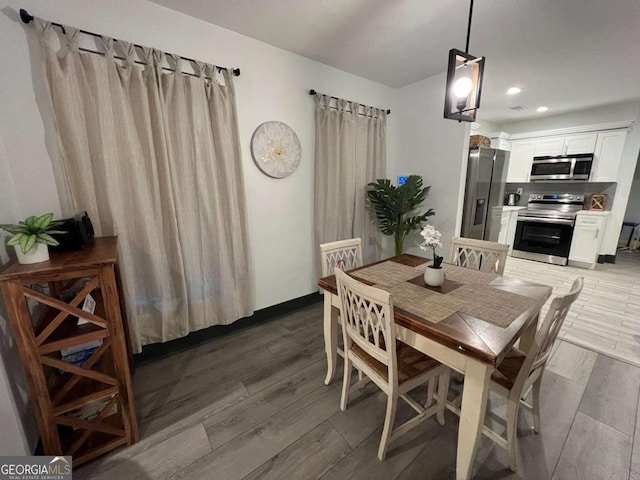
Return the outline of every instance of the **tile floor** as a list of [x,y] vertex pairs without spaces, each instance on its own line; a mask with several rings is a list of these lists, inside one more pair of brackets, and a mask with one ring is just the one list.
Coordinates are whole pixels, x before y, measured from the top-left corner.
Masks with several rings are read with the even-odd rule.
[[[138,368],[133,380],[142,438],[138,444],[120,449],[75,470],[75,479],[296,479],[437,480],[454,478],[458,418],[448,412],[445,427],[431,419],[393,444],[387,460],[381,464],[376,457],[387,398],[371,383],[357,394],[346,413],[339,410],[341,375],[329,387],[323,385],[325,366],[322,332],[322,305],[316,304],[262,325],[220,337],[198,347]],[[640,480],[640,433],[638,411],[640,368],[575,344],[582,330],[599,333],[587,323],[612,303],[618,315],[601,321],[631,328],[633,311],[639,305],[632,300],[632,288],[638,280],[635,264],[624,262],[592,272],[580,271],[588,282],[586,292],[563,335],[572,342],[558,341],[543,378],[542,401],[542,434],[536,435],[529,428],[531,420],[523,411],[519,420],[519,469],[516,474],[508,470],[506,453],[484,436],[477,456],[474,479],[587,480]],[[513,259],[508,263],[508,274],[546,281],[561,291],[571,283],[566,270],[539,264],[527,265]],[[504,401],[491,396],[487,421],[497,429],[505,412]],[[611,303],[606,293],[623,297]],[[614,350],[622,337],[607,344]],[[400,422],[407,411],[400,409]]]
[[555,294],[567,292],[576,276],[583,276],[585,280],[583,293],[573,306],[560,334],[559,338],[633,364],[640,367],[640,252],[618,252],[616,264],[598,264],[595,270],[589,270],[552,265],[509,257],[504,275],[509,275],[552,286]]

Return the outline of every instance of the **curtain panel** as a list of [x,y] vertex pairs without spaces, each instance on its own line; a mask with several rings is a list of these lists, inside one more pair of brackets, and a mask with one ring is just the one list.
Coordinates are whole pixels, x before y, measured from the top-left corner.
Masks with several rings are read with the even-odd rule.
[[331,106],[331,97],[316,93],[315,98],[315,236],[318,245],[327,242],[358,237],[362,238],[363,256],[365,263],[378,259],[382,251],[382,235],[379,231],[374,220],[366,208],[366,196],[367,184],[386,176],[386,111],[371,107],[366,107],[339,98],[335,106]]
[[[69,195],[70,214],[88,210],[98,236],[119,235],[119,263],[134,352],[140,352],[142,345],[171,340],[212,325],[228,324],[253,313],[254,285],[250,259],[246,204],[232,73],[229,69],[218,73],[215,66],[197,62],[194,66],[199,78],[180,74],[181,58],[148,48],[138,52],[147,66],[135,65],[136,51],[133,45],[118,40],[125,63],[116,61],[114,39],[103,38],[105,56],[80,52],[78,44],[79,30],[66,26],[67,48],[60,57],[55,48],[54,34],[48,22],[36,18],[44,55],[46,77],[52,102],[65,183],[58,190]],[[164,73],[161,66],[165,58],[176,71]]]

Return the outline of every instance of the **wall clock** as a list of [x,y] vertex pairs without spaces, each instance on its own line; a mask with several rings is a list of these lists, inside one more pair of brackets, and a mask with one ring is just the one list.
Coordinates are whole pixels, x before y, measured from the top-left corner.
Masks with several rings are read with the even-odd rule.
[[301,148],[299,140],[295,132],[287,124],[277,121],[269,121],[260,125],[253,134],[251,141],[251,151],[254,161],[260,170],[265,174],[274,178],[284,178],[292,174],[299,166],[301,155]]

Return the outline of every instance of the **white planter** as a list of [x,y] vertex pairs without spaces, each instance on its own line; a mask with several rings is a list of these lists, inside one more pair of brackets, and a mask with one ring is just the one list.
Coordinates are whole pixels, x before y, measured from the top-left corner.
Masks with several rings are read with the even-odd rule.
[[22,251],[20,245],[15,245],[14,247],[16,251],[18,262],[21,264],[32,264],[42,262],[49,260],[49,254],[48,245],[41,243],[36,243],[25,255]]
[[444,282],[444,269],[440,268],[434,268],[427,266],[424,273],[424,280],[426,284],[433,287],[437,287],[441,286]]

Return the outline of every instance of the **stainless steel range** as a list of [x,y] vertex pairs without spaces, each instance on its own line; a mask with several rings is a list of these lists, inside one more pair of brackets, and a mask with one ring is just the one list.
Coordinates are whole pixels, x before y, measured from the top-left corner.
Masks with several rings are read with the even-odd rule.
[[531,194],[526,209],[519,211],[512,256],[560,265],[567,265],[573,232],[577,213],[584,208],[584,195],[566,194]]

